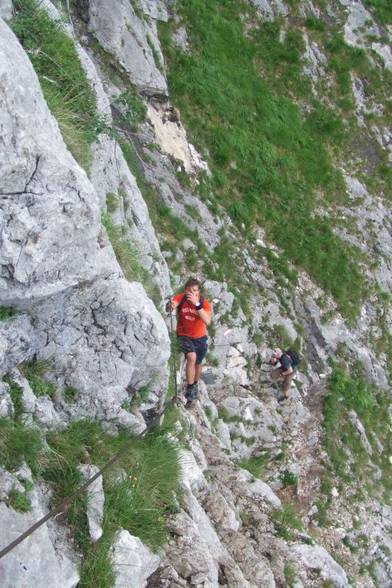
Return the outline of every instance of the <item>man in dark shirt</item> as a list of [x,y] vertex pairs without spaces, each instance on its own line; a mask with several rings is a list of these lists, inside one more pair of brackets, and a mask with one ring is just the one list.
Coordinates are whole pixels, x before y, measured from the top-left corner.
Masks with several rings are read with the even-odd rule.
[[279,402],[286,400],[288,397],[288,393],[290,389],[292,381],[295,375],[295,371],[291,357],[280,349],[276,348],[273,353],[271,360],[271,364],[274,365],[280,364],[280,366],[272,371],[272,379],[282,383],[282,394],[278,398]]

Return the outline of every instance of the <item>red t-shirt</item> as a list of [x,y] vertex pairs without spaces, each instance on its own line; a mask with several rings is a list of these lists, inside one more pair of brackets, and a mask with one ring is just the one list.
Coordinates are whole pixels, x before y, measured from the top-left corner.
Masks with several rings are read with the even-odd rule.
[[[181,304],[178,314],[176,335],[194,338],[200,338],[207,335],[207,330],[206,325],[199,315],[194,305],[190,301],[186,300]],[[186,293],[180,293],[172,298],[173,302],[181,303]],[[213,311],[211,305],[205,298],[203,304],[203,310],[209,312]]]

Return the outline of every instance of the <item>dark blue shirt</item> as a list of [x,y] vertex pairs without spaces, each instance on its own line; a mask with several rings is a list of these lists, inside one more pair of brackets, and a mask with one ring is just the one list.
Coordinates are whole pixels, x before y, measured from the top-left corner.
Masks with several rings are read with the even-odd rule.
[[291,359],[288,354],[283,353],[280,359],[279,360],[281,366],[283,370],[283,371],[287,371],[289,368],[293,368],[292,360]]

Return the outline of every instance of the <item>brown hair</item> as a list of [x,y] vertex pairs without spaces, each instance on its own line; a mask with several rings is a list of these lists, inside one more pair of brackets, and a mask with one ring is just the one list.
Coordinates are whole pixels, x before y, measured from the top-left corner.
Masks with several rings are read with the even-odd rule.
[[194,286],[198,286],[199,290],[201,290],[202,286],[201,282],[195,278],[189,278],[185,284],[185,290]]

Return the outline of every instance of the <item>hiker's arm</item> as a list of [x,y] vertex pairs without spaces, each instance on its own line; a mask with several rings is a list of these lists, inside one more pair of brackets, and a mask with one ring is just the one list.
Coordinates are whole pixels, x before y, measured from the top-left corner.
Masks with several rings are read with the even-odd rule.
[[175,295],[168,300],[168,301],[166,305],[166,312],[170,312],[178,307],[178,306],[180,302],[178,299],[177,301]]
[[290,366],[287,370],[283,371],[282,372],[282,376],[286,376],[291,374],[294,371],[292,367]]
[[198,312],[199,316],[208,327],[211,323],[212,315],[211,311],[203,310],[205,309],[199,309]]

